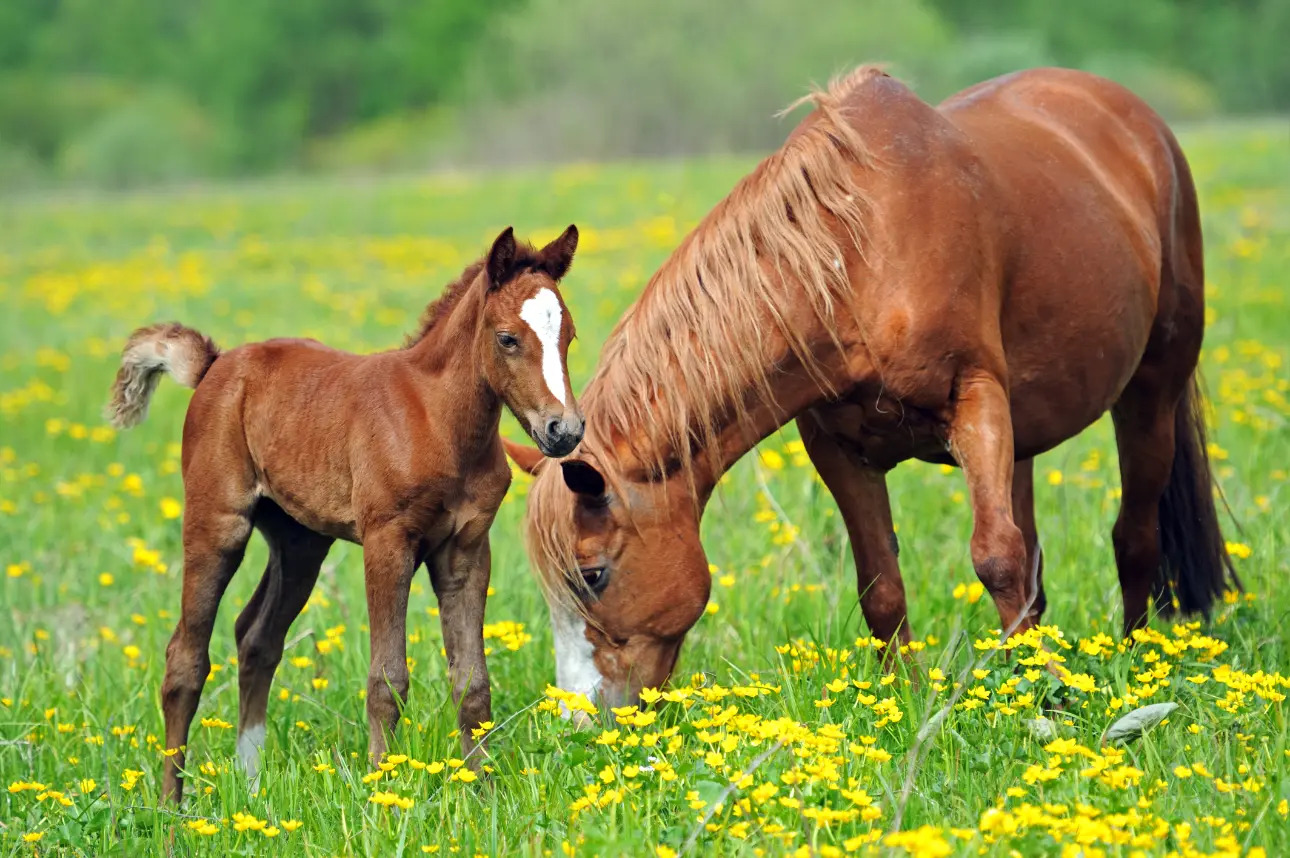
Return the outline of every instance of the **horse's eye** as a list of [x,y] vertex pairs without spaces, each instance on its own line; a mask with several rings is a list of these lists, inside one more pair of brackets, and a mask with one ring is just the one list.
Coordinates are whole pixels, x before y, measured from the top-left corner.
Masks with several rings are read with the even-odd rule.
[[515,350],[519,344],[517,338],[510,334],[505,332],[499,332],[496,337],[499,346],[503,349],[509,351]]
[[606,567],[600,567],[592,567],[580,569],[580,573],[587,588],[592,593],[598,595],[604,589],[608,579]]

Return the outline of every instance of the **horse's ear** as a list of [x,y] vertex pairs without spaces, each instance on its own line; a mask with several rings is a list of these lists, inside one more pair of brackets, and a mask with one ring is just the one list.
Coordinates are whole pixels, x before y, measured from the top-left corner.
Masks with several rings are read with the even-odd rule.
[[505,283],[512,273],[516,256],[516,244],[514,236],[513,227],[508,226],[495,240],[489,252],[486,266],[491,288],[496,288]]
[[559,281],[564,277],[570,267],[578,244],[579,234],[577,227],[571,224],[560,236],[542,249],[539,254],[539,267],[554,280]]
[[531,475],[536,475],[547,459],[536,447],[515,443],[502,437],[502,443],[509,458],[523,471]]
[[565,460],[560,463],[564,480],[568,488],[576,494],[589,500],[602,501],[605,495],[606,483],[602,474],[592,465],[584,460]]

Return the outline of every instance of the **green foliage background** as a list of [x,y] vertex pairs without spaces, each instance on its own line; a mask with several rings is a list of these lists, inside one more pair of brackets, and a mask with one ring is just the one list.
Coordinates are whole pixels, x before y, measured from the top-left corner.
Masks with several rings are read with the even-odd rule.
[[118,186],[291,169],[365,170],[540,159],[550,160],[758,150],[777,144],[786,130],[772,114],[814,82],[861,61],[887,61],[930,100],[998,72],[1042,64],[1080,65],[1130,85],[1171,118],[1196,118],[1218,113],[1281,112],[1290,107],[1290,59],[1281,42],[1290,31],[1290,0],[1089,0],[1075,5],[1039,0],[704,0],[275,0],[269,3],[219,0],[6,0],[0,4],[0,190],[55,183]]

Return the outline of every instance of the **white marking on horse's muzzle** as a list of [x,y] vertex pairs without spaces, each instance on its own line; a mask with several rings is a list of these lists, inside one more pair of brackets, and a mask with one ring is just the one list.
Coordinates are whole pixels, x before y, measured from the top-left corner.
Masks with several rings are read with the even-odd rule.
[[[594,660],[594,646],[586,637],[586,621],[581,617],[558,608],[552,608],[552,624],[556,657],[556,685],[563,690],[583,694],[593,702],[605,680],[596,666]],[[561,713],[567,720],[574,715],[561,703]]]

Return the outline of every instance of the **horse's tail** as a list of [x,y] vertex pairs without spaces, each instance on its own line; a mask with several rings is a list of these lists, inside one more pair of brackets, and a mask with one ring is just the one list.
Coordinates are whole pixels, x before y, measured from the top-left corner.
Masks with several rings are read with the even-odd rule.
[[1241,589],[1241,584],[1228,553],[1220,527],[1215,497],[1217,493],[1210,467],[1199,374],[1197,369],[1176,408],[1174,453],[1170,478],[1159,504],[1159,520],[1162,566],[1155,583],[1156,604],[1163,614],[1171,614],[1175,601],[1184,614],[1207,614],[1214,601],[1230,589]]
[[118,428],[127,428],[137,425],[146,417],[149,403],[162,372],[167,372],[179,383],[195,389],[221,352],[210,338],[191,328],[175,323],[161,323],[136,330],[130,337],[123,351],[122,362],[113,384],[111,400],[106,410],[106,416],[110,423]]

